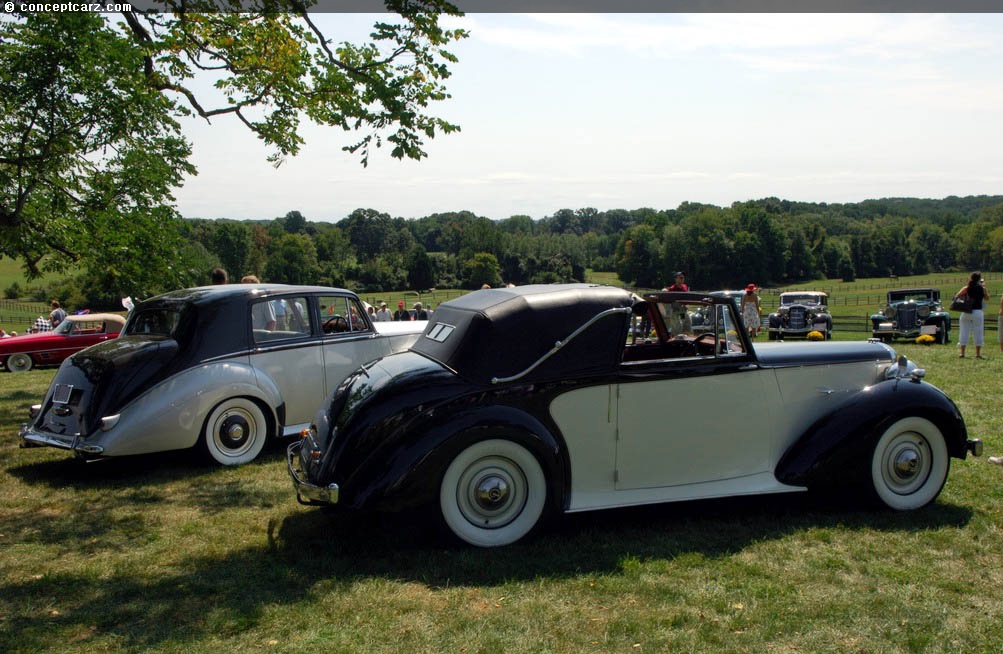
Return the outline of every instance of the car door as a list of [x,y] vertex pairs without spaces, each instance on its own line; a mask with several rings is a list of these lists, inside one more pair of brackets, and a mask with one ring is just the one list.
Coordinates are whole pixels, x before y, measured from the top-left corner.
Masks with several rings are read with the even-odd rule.
[[616,389],[617,442],[615,486],[617,491],[701,484],[757,475],[771,470],[774,447],[774,413],[781,400],[773,372],[761,369],[734,336],[741,327],[729,306],[717,305],[712,325],[700,329],[717,333],[722,343],[730,343],[732,347],[711,347],[711,352],[684,351],[681,356],[624,362]]
[[663,487],[723,480],[758,474],[771,469],[772,436],[771,412],[765,402],[775,394],[776,385],[771,372],[744,365],[714,366],[713,371],[702,370],[699,362],[667,362],[659,364],[636,366],[625,378],[636,377],[617,386],[617,490]]
[[[323,343],[320,331],[313,325],[316,319],[311,307],[311,296],[302,294],[279,297],[272,297],[254,302],[249,308],[249,318],[253,331],[254,350],[250,358],[251,363],[261,375],[260,383],[275,383],[285,405],[284,435],[295,433],[308,425],[326,395],[326,376]],[[278,302],[284,303],[279,311],[275,310]],[[284,316],[280,323],[275,316]]]
[[325,377],[324,385],[326,394],[333,392],[342,381],[362,364],[387,354],[388,341],[383,337],[378,336],[373,326],[359,300],[353,296],[331,295],[322,295],[317,298],[320,329],[322,333]]

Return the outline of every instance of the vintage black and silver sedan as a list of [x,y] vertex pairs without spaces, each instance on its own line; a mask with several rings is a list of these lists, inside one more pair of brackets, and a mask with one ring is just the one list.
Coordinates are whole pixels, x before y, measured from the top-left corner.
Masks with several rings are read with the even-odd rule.
[[[981,453],[981,441],[969,440],[962,414],[944,393],[922,380],[924,372],[880,342],[769,343],[753,348],[730,300],[708,294],[661,292],[639,297],[621,289],[580,284],[481,290],[440,305],[422,337],[407,351],[364,365],[342,383],[302,438],[288,446],[288,466],[300,502],[354,509],[390,510],[429,505],[454,535],[475,546],[502,546],[526,537],[550,512],[570,512],[704,498],[829,488],[844,493],[863,491],[894,510],[918,509],[936,499],[947,477],[951,459]],[[640,338],[628,325],[643,318],[652,322],[654,337]],[[698,310],[713,317],[697,332],[682,318]]]
[[782,293],[779,298],[780,304],[776,312],[770,314],[768,318],[768,340],[782,340],[786,338],[803,338],[813,331],[817,331],[822,334],[826,340],[831,339],[833,320],[828,308],[828,293],[817,291],[795,291]]
[[324,287],[238,284],[195,288],[166,293],[135,305],[119,337],[80,351],[64,361],[53,380],[43,403],[32,407],[30,422],[21,428],[22,446],[44,445],[69,450],[86,459],[180,449],[198,445],[215,461],[226,466],[247,463],[259,455],[268,437],[297,434],[306,427],[323,400],[345,377],[365,362],[408,348],[426,326],[423,322],[372,324],[354,292]]
[[935,288],[893,289],[887,293],[887,305],[879,312],[871,316],[873,338],[889,341],[898,338],[908,338],[913,339],[925,334],[932,335],[937,343],[946,344],[950,338],[951,317],[941,303],[940,290]]

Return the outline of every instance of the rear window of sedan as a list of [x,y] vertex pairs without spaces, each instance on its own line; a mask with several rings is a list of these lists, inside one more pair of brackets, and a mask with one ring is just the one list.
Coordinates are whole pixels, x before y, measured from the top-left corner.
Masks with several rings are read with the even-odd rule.
[[157,307],[139,310],[129,321],[125,331],[125,335],[158,335],[168,337],[174,337],[181,318],[181,311],[165,307]]

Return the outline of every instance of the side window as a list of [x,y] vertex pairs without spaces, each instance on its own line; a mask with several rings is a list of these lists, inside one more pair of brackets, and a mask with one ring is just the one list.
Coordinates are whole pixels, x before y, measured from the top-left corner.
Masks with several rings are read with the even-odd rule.
[[319,298],[320,320],[323,333],[332,334],[366,331],[370,329],[370,325],[365,316],[366,312],[358,301],[350,297],[323,296]]
[[255,340],[259,340],[259,336],[263,336],[260,332],[271,332],[276,330],[276,315],[274,307],[274,302],[271,300],[261,300],[251,303],[251,312],[252,328],[255,333]]
[[296,296],[287,297],[274,301],[273,305],[276,313],[276,329],[285,331],[297,336],[311,333],[311,319],[307,297]]
[[255,343],[269,342],[294,338],[300,338],[311,333],[311,320],[307,298],[302,296],[294,296],[260,301],[251,304],[251,316],[254,339]]
[[665,302],[656,304],[657,311],[650,315],[653,331],[649,331],[643,320],[636,320],[632,325],[622,359],[626,363],[675,359],[712,358],[745,354],[745,350],[740,334],[741,325],[730,306],[700,302]]
[[721,354],[728,355],[745,354],[745,348],[739,333],[744,327],[742,322],[737,320],[730,306],[719,305],[715,308],[722,316],[720,323],[722,330],[720,337],[727,345],[723,348]]

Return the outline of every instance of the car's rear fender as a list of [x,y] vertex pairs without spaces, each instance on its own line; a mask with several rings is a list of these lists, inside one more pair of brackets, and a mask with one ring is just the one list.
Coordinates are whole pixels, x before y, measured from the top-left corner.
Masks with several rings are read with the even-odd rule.
[[538,458],[548,479],[548,496],[554,507],[561,507],[567,494],[567,454],[558,436],[553,433],[553,429],[522,409],[505,405],[484,405],[470,408],[437,408],[435,420],[424,418],[400,426],[398,437],[389,439],[345,480],[342,503],[355,508],[375,508],[383,510],[398,510],[425,505],[438,496],[440,479],[445,469],[457,454],[472,443],[493,438],[507,439],[523,445]]
[[944,435],[949,455],[958,458],[965,458],[967,453],[967,429],[957,406],[939,389],[924,382],[908,379],[895,379],[881,382],[862,390],[837,410],[819,419],[797,439],[780,460],[774,472],[779,482],[806,487],[837,484],[846,481],[849,475],[864,468],[861,461],[869,461],[875,439],[893,422],[905,416],[921,416],[934,423]]
[[282,403],[281,395],[274,382],[246,363],[231,361],[214,362],[194,367],[172,376],[138,397],[121,410],[117,424],[106,431],[98,429],[88,438],[88,442],[101,446],[105,456],[127,455],[188,448],[196,444],[208,414],[220,401],[235,397],[247,397],[257,402],[272,422],[272,434],[277,432],[283,416],[277,415]]

